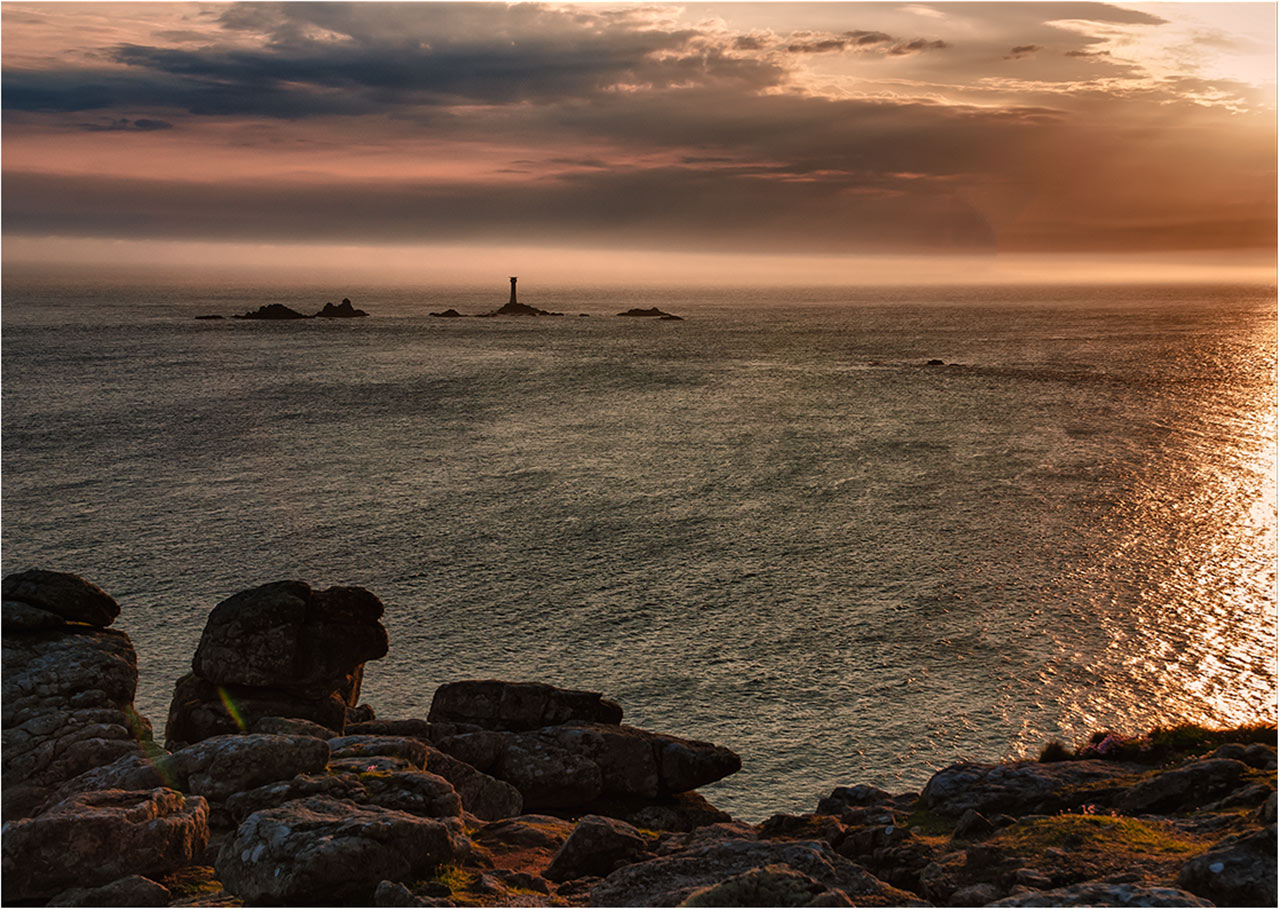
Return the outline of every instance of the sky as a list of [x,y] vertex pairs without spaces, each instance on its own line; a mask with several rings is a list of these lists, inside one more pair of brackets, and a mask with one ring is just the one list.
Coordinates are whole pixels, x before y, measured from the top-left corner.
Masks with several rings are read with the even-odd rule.
[[1276,245],[1276,6],[1271,3],[584,3],[14,3],[0,3],[4,270],[47,268],[66,274],[114,270],[277,276],[284,280],[338,272],[404,282],[468,282],[520,273],[562,283],[845,283],[1059,280],[1274,280]]

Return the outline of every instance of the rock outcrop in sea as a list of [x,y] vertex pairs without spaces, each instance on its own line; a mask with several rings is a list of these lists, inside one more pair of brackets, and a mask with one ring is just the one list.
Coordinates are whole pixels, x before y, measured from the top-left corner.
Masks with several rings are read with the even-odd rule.
[[380,600],[364,589],[338,586],[320,592],[299,581],[276,582],[236,594],[212,609],[188,674],[177,683],[164,750],[131,705],[137,665],[128,636],[109,628],[120,608],[108,594],[71,574],[31,571],[4,579],[4,768],[3,899],[7,903],[89,906],[357,905],[362,906],[1275,906],[1276,894],[1276,733],[1274,725],[1223,731],[1180,726],[1135,739],[1104,732],[1074,751],[1054,744],[1037,761],[961,762],[937,772],[920,793],[893,794],[866,784],[838,787],[809,813],[775,815],[756,825],[734,820],[695,791],[740,769],[741,759],[727,747],[625,726],[623,707],[601,693],[519,681],[463,680],[438,686],[427,718],[381,718],[357,703],[364,666],[388,651]]
[[275,303],[261,306],[255,311],[251,311],[238,315],[232,315],[235,319],[258,320],[291,320],[312,318],[283,304]]
[[321,310],[314,315],[318,318],[345,318],[366,317],[370,314],[363,310],[355,308],[349,298],[343,298],[342,303],[336,306],[330,302],[326,302]]
[[670,321],[682,321],[683,317],[668,313],[656,307],[649,308],[632,308],[617,314],[619,316],[630,317],[653,318]]

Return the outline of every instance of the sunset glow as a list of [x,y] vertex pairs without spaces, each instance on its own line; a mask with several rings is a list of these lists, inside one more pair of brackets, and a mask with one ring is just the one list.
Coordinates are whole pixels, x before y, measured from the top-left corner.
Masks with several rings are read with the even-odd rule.
[[1275,241],[1275,7],[1271,4],[1048,4],[403,4],[7,3],[3,5],[5,268],[111,263],[121,268],[197,258],[205,269],[258,268],[264,259],[284,273],[342,262],[342,267],[407,281],[470,280],[516,268],[517,250],[539,251],[548,274],[584,280],[709,280],[737,262],[776,281],[1123,280],[1273,279]]

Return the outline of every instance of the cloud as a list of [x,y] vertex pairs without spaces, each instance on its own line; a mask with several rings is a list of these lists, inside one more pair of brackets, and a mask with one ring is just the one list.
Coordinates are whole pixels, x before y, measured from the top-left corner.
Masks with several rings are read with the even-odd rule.
[[148,132],[172,129],[174,125],[169,121],[142,118],[131,120],[127,118],[111,119],[105,123],[85,123],[77,124],[78,129],[89,132],[120,132],[124,131],[141,132]]
[[1037,44],[1030,44],[1028,45],[1016,46],[1011,49],[1009,54],[1003,59],[1020,59],[1031,56],[1045,48],[1041,45]]
[[1079,58],[1092,58],[1104,56],[1110,56],[1110,51],[1094,51],[1072,50],[1064,53],[1064,57]]

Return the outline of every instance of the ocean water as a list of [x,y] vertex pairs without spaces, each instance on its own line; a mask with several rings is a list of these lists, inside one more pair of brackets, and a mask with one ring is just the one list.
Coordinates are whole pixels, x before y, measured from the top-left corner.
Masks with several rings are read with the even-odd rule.
[[[116,596],[140,656],[139,708],[162,729],[174,680],[186,671],[208,611],[229,594],[277,578],[366,586],[384,600],[391,652],[367,668],[364,695],[383,717],[425,716],[437,685],[464,677],[534,680],[607,692],[638,726],[724,743],[742,754],[742,772],[703,791],[712,801],[746,820],[811,808],[833,785],[871,783],[897,792],[920,787],[933,770],[959,758],[994,759],[1035,751],[1052,737],[1074,742],[1102,726],[1133,732],[1177,719],[1222,724],[1276,718],[1276,302],[1274,288],[1200,287],[650,291],[521,289],[525,302],[570,314],[560,319],[431,320],[429,310],[485,311],[505,302],[505,282],[495,289],[23,286],[7,281],[3,301],[3,572],[39,567],[78,572]],[[371,319],[279,323],[193,320],[279,301],[310,313],[347,294]],[[614,318],[625,307],[656,305],[686,317],[682,323]]]

